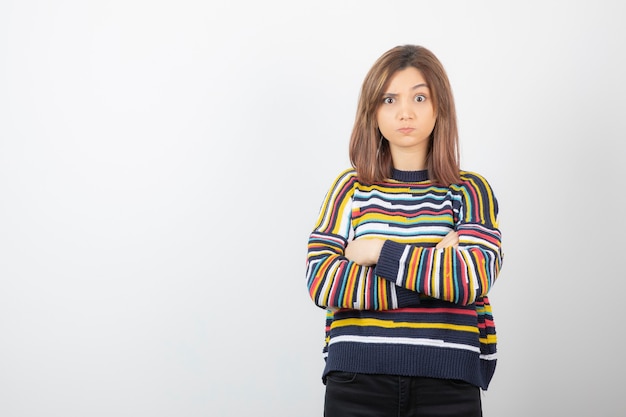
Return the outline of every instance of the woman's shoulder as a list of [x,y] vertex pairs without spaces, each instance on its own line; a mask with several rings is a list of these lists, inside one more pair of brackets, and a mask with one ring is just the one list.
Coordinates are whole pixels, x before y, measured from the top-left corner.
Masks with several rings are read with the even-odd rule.
[[345,182],[352,182],[356,180],[357,178],[357,174],[355,169],[351,167],[350,168],[346,168],[342,170],[335,176],[334,183]]
[[491,189],[489,182],[486,177],[476,171],[462,170],[460,172],[460,178],[461,180],[459,185],[464,186],[473,186],[481,188],[487,188]]
[[352,167],[347,167],[349,168],[345,168],[341,171],[340,172],[338,176],[348,176],[355,177],[356,175],[356,169]]
[[358,183],[356,172],[353,168],[347,168],[334,175],[332,182],[329,187],[325,198],[346,198],[350,196]]
[[475,171],[461,170],[460,173],[460,183],[450,188],[455,189],[463,194],[468,194],[479,196],[483,196],[489,199],[495,199],[495,193],[490,183],[485,176]]
[[468,210],[466,214],[466,222],[475,221],[479,218],[481,222],[488,222],[493,225],[497,225],[497,217],[499,209],[498,201],[492,188],[487,179],[482,174],[472,171],[462,170],[460,173],[461,180],[455,191],[461,195],[465,205]]

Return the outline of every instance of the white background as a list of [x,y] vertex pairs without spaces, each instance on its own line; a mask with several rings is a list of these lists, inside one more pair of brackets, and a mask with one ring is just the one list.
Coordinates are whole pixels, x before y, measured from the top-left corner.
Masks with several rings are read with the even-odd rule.
[[623,416],[624,346],[623,177],[626,82],[624,8],[621,1],[327,1],[155,1],[1,0],[0,5],[0,417],[167,416],[321,416],[323,398],[322,371],[323,313],[308,298],[304,278],[306,243],[324,193],[337,173],[348,166],[348,142],[361,81],[376,58],[390,47],[406,43],[424,44],[441,59],[451,80],[457,102],[464,168],[482,173],[491,183],[500,202],[505,262],[491,295],[499,338],[499,365],[489,390],[483,396],[485,416]]

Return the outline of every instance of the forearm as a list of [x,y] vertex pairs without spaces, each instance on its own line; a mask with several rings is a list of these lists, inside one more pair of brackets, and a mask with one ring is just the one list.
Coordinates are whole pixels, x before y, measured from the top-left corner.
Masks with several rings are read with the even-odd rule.
[[353,261],[348,260],[344,255],[345,240],[338,236],[330,236],[314,232],[309,239],[306,276],[309,293],[316,305],[325,308],[344,308],[370,310],[386,310],[419,305],[419,295],[399,288],[392,282],[377,276],[372,267],[360,265]]
[[[377,275],[388,280],[401,287],[432,297],[459,304],[470,304],[487,294],[498,276],[502,262],[500,247],[500,232],[496,229],[487,229],[474,225],[467,231],[460,232],[460,242],[458,246],[439,249],[434,247],[423,247],[388,241],[384,245],[375,270]],[[478,234],[475,229],[480,229]]]

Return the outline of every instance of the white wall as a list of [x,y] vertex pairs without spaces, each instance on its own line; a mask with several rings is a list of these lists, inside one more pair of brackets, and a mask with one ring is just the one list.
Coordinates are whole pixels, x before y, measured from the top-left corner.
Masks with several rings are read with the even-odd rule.
[[448,70],[457,100],[464,167],[486,175],[500,199],[505,256],[503,272],[491,295],[499,335],[500,362],[491,386],[484,396],[485,416],[622,416],[626,411],[621,399],[625,361],[618,337],[623,337],[623,195],[618,175],[623,173],[626,82],[624,8],[619,1],[281,1],[153,1],[3,0],[0,4],[0,413],[1,417],[62,416],[321,416],[324,389],[320,381],[323,314],[307,297],[304,279],[306,241],[324,193],[337,172],[347,166],[347,146],[361,80],[375,59],[387,49],[403,43],[419,43],[435,51]]

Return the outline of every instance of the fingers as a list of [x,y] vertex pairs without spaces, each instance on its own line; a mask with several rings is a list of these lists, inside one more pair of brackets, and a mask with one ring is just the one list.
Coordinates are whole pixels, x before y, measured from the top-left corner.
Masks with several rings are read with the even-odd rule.
[[360,265],[369,266],[376,264],[380,255],[384,241],[383,239],[369,238],[358,238],[350,242],[349,242],[344,251],[344,255],[348,260],[353,261]]
[[436,245],[436,249],[441,249],[449,247],[457,247],[459,243],[459,239],[458,234],[456,231],[451,231]]

